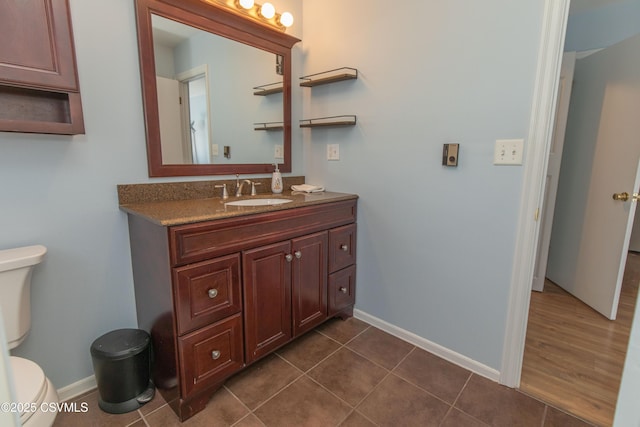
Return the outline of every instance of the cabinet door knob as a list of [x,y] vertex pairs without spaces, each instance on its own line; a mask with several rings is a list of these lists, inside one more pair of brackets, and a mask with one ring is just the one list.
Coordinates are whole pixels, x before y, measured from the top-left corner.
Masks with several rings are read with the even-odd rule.
[[347,288],[343,287],[341,287],[340,286],[339,291],[342,293],[346,294],[347,292]]
[[297,251],[294,253],[296,258],[299,259],[303,256],[302,255],[301,251]]
[[213,351],[212,351],[211,355],[212,359],[216,360],[221,357],[221,352],[217,350]]
[[216,289],[210,289],[209,288],[208,293],[209,298],[213,299],[214,298],[218,295],[218,290]]
[[347,252],[348,250],[348,245],[344,244],[343,243],[340,247],[341,250]]
[[290,254],[287,254],[285,257],[285,258],[287,262],[291,262],[293,258],[294,257]]

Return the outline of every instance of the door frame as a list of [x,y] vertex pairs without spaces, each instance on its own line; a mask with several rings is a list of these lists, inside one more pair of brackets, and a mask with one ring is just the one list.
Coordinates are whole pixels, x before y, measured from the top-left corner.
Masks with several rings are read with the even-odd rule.
[[520,383],[531,290],[540,231],[540,214],[543,210],[544,193],[549,151],[553,135],[558,85],[568,18],[570,0],[545,0],[533,100],[526,148],[523,181],[509,297],[499,382],[510,387],[518,387]]

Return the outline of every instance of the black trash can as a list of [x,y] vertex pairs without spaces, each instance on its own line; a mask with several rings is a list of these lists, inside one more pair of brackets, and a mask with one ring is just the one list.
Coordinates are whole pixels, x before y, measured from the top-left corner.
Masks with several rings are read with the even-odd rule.
[[150,379],[151,363],[151,340],[149,334],[139,329],[118,329],[105,334],[95,340],[91,346],[91,351],[93,366],[99,393],[99,407],[105,412],[117,414],[129,412],[137,409],[154,397],[155,389]]

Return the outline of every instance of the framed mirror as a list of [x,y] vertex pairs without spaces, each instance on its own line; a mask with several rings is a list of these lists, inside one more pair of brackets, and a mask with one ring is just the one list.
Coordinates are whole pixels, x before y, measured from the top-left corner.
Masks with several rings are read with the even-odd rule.
[[201,0],[135,0],[147,146],[148,168],[150,177],[271,173],[276,162],[283,172],[291,172],[291,49],[299,40],[261,23],[252,20],[223,5]]

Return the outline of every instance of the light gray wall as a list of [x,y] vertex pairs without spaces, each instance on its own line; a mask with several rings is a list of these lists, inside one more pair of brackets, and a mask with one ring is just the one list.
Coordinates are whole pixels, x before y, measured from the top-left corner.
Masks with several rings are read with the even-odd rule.
[[[543,2],[498,0],[475,2],[457,0],[442,2],[410,1],[399,5],[380,0],[304,0],[304,45],[306,74],[344,66],[359,68],[359,80],[320,87],[305,93],[303,113],[309,117],[340,114],[357,114],[359,123],[353,128],[320,129],[304,132],[306,182],[359,194],[357,308],[495,369],[500,369],[522,179],[522,167],[493,166],[494,140],[526,137],[530,116]],[[461,143],[458,168],[441,167],[442,144],[449,142]],[[340,143],[340,162],[326,161],[326,144]]]

